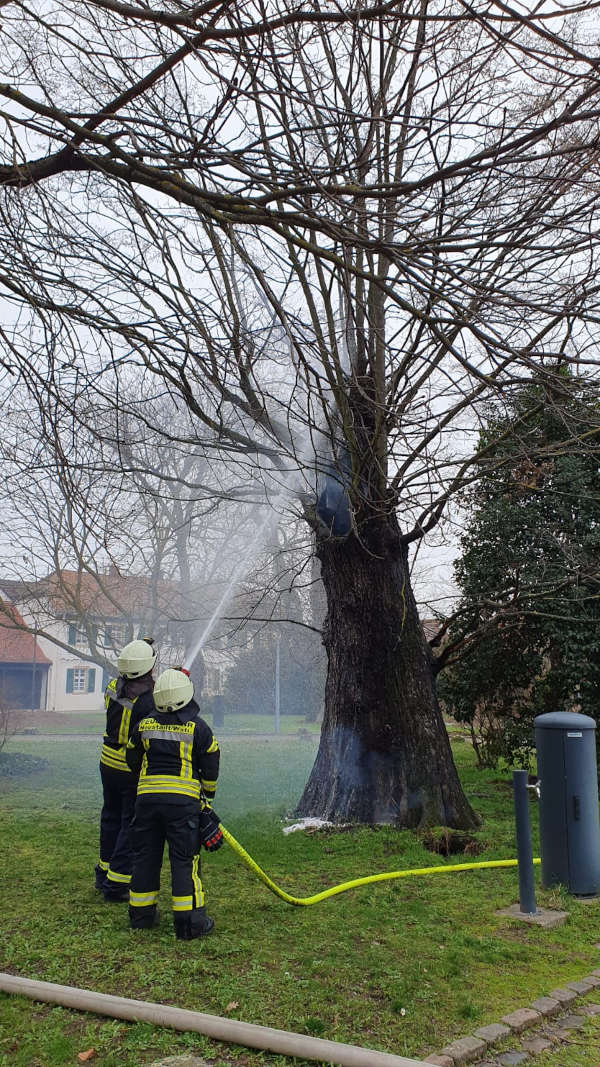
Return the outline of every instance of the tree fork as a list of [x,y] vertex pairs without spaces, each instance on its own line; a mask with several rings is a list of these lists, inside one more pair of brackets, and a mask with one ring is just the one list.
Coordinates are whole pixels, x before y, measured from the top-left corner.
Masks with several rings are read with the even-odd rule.
[[360,539],[353,533],[345,540],[321,539],[317,547],[328,608],[323,634],[328,660],[324,717],[318,754],[295,815],[318,817],[338,822],[388,823],[407,828],[442,825],[460,829],[471,829],[480,824],[461,787],[435,691],[434,662],[422,628],[409,578],[408,555],[393,514],[380,514],[362,526]]

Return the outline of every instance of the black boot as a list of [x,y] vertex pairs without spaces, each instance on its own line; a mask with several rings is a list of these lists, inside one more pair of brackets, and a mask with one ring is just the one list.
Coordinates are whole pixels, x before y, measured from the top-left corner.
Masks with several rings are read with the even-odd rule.
[[129,914],[130,926],[132,930],[145,929],[149,929],[158,926],[160,921],[160,914],[155,904],[144,908],[136,907],[129,907]]
[[190,940],[204,936],[210,933],[214,927],[214,921],[206,915],[205,907],[201,907],[191,911],[182,913],[174,913],[173,918],[176,938],[183,940]]
[[104,888],[104,884],[106,880],[107,871],[99,866],[101,865],[96,865],[95,870],[95,888],[100,891]]
[[105,902],[125,902],[129,900],[129,887],[127,884],[119,883],[106,879],[102,886],[102,891]]

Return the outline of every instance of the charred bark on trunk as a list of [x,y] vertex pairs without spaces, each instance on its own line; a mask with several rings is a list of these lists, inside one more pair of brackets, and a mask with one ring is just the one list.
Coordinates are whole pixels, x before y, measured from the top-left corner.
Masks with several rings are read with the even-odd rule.
[[394,516],[387,514],[362,527],[360,540],[353,534],[345,540],[323,539],[317,548],[328,605],[323,638],[328,657],[324,718],[317,757],[295,815],[319,817],[336,822],[389,823],[410,829],[434,824],[469,830],[479,823],[461,788],[436,695],[432,656],[423,632],[409,578],[407,554]]

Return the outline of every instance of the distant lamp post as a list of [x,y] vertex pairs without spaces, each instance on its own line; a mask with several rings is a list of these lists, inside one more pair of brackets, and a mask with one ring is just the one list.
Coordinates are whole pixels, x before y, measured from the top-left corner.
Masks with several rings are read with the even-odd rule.
[[36,663],[37,641],[37,628],[34,628],[33,635],[33,648],[32,671],[31,696],[31,711],[35,710],[36,700]]
[[279,633],[276,638],[275,674],[274,691],[274,702],[275,706],[274,725],[274,730],[275,734],[279,734],[280,730],[280,651],[281,637]]

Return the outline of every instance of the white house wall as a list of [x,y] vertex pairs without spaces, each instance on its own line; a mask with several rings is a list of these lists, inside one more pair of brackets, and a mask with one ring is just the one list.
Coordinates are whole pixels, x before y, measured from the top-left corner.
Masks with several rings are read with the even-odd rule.
[[[103,668],[61,648],[48,639],[36,634],[38,646],[51,662],[47,680],[46,710],[61,712],[95,712],[103,709]],[[66,643],[68,639],[68,622],[54,619],[49,615],[43,619],[38,615],[34,618],[26,603],[16,605],[24,620],[35,632],[36,626],[40,626],[60,640]],[[84,677],[86,682],[83,691],[67,692],[68,670],[86,672]],[[87,690],[90,669],[94,671],[94,684],[92,692]]]
[[[48,681],[47,709],[51,711],[64,712],[94,712],[103,710],[103,666],[92,663],[64,650],[46,638],[38,637],[39,646],[51,662]],[[53,622],[44,627],[55,635],[59,639],[67,642],[68,628],[67,623]],[[83,673],[84,685],[82,690],[67,692],[69,676],[73,683],[73,676],[68,675],[69,670]],[[88,691],[90,669],[94,671],[92,691]],[[79,673],[76,676],[78,683],[81,676]]]
[[[98,712],[104,709],[104,684],[105,676],[103,666],[86,660],[60,647],[47,638],[36,635],[39,647],[51,662],[47,682],[47,710],[59,712]],[[25,622],[35,632],[36,627],[42,628],[64,643],[68,643],[70,622],[66,620],[56,620],[49,612],[43,618],[38,611],[35,618],[26,603],[18,603],[17,607]],[[154,673],[155,677],[165,668],[182,662],[184,657],[183,650],[165,644],[157,648],[158,656]],[[76,672],[75,677],[80,681],[81,675],[77,672],[85,672],[84,679],[86,684],[91,670],[95,670],[93,691],[89,691],[85,683],[82,690],[68,691],[68,681],[73,682],[74,678],[69,672]],[[231,665],[231,656],[210,650],[207,656],[212,665],[219,666],[226,675],[226,668]],[[107,653],[109,659],[117,659],[114,650]],[[81,645],[82,652],[89,652],[88,645]]]

